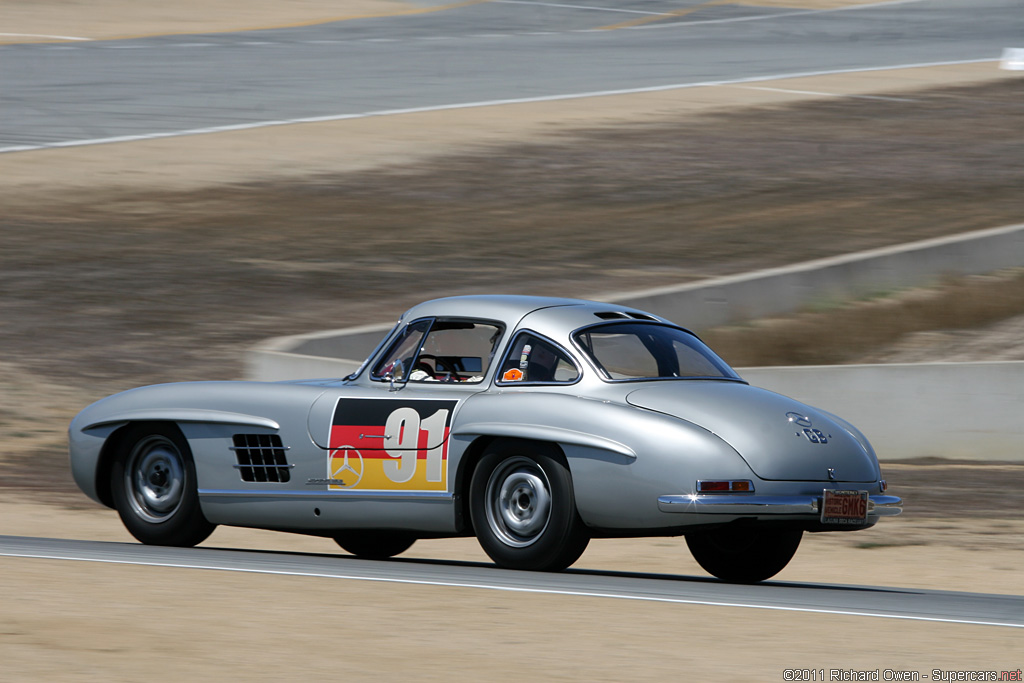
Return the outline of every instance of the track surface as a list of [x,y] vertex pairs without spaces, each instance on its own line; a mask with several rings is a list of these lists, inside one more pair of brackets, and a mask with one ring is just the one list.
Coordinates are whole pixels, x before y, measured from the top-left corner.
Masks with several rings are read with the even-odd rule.
[[516,572],[476,563],[391,560],[380,562],[328,555],[200,548],[182,549],[117,543],[6,536],[0,536],[0,556],[157,566],[469,588],[743,608],[793,611],[1020,628],[1024,628],[1024,596],[1014,596],[882,587],[771,582],[753,586],[733,585],[706,578],[619,572],[572,570],[562,573]]
[[[1021,0],[906,0],[843,10],[817,11],[651,0],[616,9],[614,0],[574,3],[495,0],[427,14],[361,19],[306,27],[188,36],[178,35],[124,40],[0,46],[0,151],[16,151],[160,135],[205,132],[323,117],[342,118],[410,110],[693,85],[703,83],[918,64],[998,59],[1004,47],[1016,45],[1024,31]],[[671,11],[688,13],[634,26],[621,25]]]

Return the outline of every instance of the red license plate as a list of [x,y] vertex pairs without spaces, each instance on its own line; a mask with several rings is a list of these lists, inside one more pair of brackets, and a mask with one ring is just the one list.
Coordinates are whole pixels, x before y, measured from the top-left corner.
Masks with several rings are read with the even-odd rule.
[[868,491],[840,490],[827,490],[823,491],[821,518],[822,524],[861,525],[866,524],[868,505]]

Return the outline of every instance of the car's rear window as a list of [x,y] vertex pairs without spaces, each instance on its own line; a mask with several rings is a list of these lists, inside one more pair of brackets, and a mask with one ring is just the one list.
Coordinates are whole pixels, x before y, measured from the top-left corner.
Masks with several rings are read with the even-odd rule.
[[738,375],[694,335],[682,329],[658,323],[614,323],[585,328],[573,334],[575,341],[607,378],[613,380],[632,380],[666,378],[739,379]]

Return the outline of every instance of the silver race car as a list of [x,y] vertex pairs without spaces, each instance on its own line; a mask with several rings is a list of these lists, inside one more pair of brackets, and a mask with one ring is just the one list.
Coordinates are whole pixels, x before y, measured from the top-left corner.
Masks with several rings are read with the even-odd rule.
[[127,529],[142,543],[189,547],[204,540],[218,524],[327,536],[358,557],[385,558],[404,552],[416,539],[473,535],[500,567],[558,571],[577,561],[592,537],[682,536],[704,570],[728,582],[757,582],[777,574],[794,555],[804,531],[858,531],[901,511],[901,499],[887,495],[874,451],[862,433],[836,416],[747,384],[692,333],[656,315],[616,305],[579,300],[515,296],[469,296],[428,301],[409,310],[357,372],[346,378],[275,383],[199,382],[142,387],[111,396],[84,409],[69,426],[71,465],[76,484],[94,500],[117,509]]

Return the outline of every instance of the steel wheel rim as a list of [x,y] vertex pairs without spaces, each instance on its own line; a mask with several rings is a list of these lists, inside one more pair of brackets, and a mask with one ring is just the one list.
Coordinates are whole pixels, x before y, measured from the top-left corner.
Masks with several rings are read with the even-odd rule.
[[125,486],[129,503],[137,516],[151,523],[163,522],[173,516],[181,504],[185,489],[185,467],[180,451],[170,439],[162,436],[150,436],[140,441],[132,450],[125,469]]
[[531,459],[519,456],[504,461],[490,474],[486,490],[486,516],[491,531],[504,543],[512,547],[525,547],[534,543],[542,536],[548,525],[551,513],[551,500],[550,483],[542,468]]

